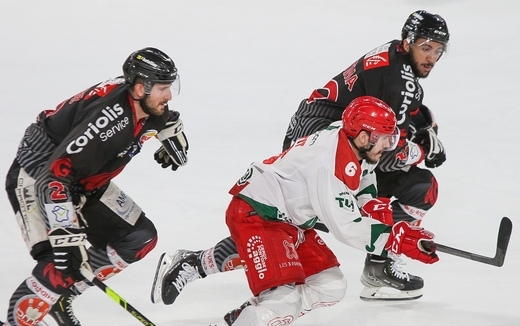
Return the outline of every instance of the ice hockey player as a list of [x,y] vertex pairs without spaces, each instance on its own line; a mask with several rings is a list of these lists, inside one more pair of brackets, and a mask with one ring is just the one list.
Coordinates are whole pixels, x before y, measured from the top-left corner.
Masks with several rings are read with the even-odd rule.
[[318,220],[325,225],[335,238],[345,244],[366,252],[382,256],[402,254],[428,264],[438,261],[436,252],[424,250],[422,241],[431,242],[434,237],[432,233],[403,221],[394,224],[391,220],[391,212],[374,213],[372,217],[364,217],[357,207],[363,207],[377,196],[375,167],[384,151],[392,151],[399,141],[399,131],[396,126],[396,117],[392,109],[382,101],[370,96],[362,96],[353,100],[344,111],[342,121],[333,123],[328,127],[309,136],[298,139],[290,148],[279,155],[252,164],[229,192],[233,197],[226,211],[226,222],[241,258],[253,297],[239,308],[227,314],[224,319],[228,325],[247,326],[287,325],[314,309],[334,305],[344,297],[346,290],[346,282],[336,257],[313,228]]
[[[432,208],[437,199],[437,182],[431,171],[417,166],[424,162],[427,168],[439,167],[446,159],[445,150],[437,135],[437,125],[430,110],[422,104],[424,93],[418,79],[426,78],[447,49],[450,35],[445,20],[437,14],[432,14],[423,10],[417,10],[408,17],[401,31],[401,39],[388,42],[367,53],[320,88],[313,91],[309,98],[303,100],[290,122],[283,147],[288,148],[295,140],[327,127],[330,123],[340,120],[343,110],[351,101],[360,96],[369,95],[381,99],[391,107],[396,115],[401,138],[397,148],[384,153],[376,169],[379,197],[364,206],[362,210],[367,216],[379,210],[393,211],[394,221],[407,221],[418,226],[428,210]],[[166,275],[156,273],[152,294],[152,302],[173,303],[187,283],[208,275],[240,268],[240,261],[233,241],[229,236],[209,249],[199,251],[179,250],[173,254],[164,253],[159,265],[169,265]],[[391,259],[368,253],[360,281],[365,285],[360,295],[362,300],[408,300],[420,298],[424,284],[423,278],[405,272],[400,259]]]
[[[83,277],[79,268],[90,268],[98,278],[103,280],[115,275],[131,264],[143,259],[157,244],[157,231],[142,209],[126,194],[111,181],[141,149],[147,140],[158,137],[162,145],[155,154],[155,160],[164,167],[175,169],[186,164],[188,146],[179,112],[168,109],[168,103],[180,88],[180,77],[172,59],[160,50],[153,48],[144,48],[131,54],[123,64],[123,76],[97,84],[62,102],[55,109],[41,112],[36,121],[27,128],[7,175],[6,190],[24,239],[36,264],[30,276],[23,281],[13,293],[9,302],[6,326],[36,325],[49,313],[59,325],[80,325],[72,310],[71,301],[91,285]],[[87,250],[87,242],[91,245]]]

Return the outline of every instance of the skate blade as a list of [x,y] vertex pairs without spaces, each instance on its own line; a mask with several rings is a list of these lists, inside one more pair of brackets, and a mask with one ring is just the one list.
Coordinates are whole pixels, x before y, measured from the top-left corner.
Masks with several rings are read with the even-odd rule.
[[162,302],[162,279],[167,270],[169,266],[168,257],[166,257],[167,253],[163,253],[160,258],[155,273],[151,291],[151,299],[152,303],[157,304]]
[[360,295],[360,299],[366,301],[397,301],[416,300],[423,296],[422,289],[406,291],[403,291],[387,287],[364,287]]

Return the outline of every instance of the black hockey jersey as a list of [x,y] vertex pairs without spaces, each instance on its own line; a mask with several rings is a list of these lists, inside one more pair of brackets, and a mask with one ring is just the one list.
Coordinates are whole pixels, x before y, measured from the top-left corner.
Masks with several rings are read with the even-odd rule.
[[138,154],[145,141],[156,136],[165,126],[170,113],[167,108],[162,116],[151,116],[137,121],[132,99],[123,78],[119,77],[93,86],[58,105],[56,109],[43,111],[38,116],[37,122],[28,127],[19,147],[16,159],[28,174],[36,180],[35,187],[40,207],[45,213],[46,207],[54,207],[58,204],[71,205],[72,200],[70,190],[72,186],[80,186],[87,191],[93,191],[105,185],[121,172],[134,155]]
[[[287,131],[286,140],[291,141],[325,128],[331,123],[341,119],[342,114],[347,105],[355,98],[365,95],[373,96],[384,101],[392,108],[396,115],[401,138],[398,146],[393,152],[384,152],[377,168],[385,172],[399,170],[406,166],[420,162],[422,154],[417,145],[406,141],[409,130],[410,114],[420,107],[423,97],[423,91],[414,73],[408,56],[403,52],[399,40],[393,40],[369,52],[331,80],[323,87],[313,91],[309,98],[302,101],[297,111],[292,117]],[[287,142],[283,145],[287,147]]]

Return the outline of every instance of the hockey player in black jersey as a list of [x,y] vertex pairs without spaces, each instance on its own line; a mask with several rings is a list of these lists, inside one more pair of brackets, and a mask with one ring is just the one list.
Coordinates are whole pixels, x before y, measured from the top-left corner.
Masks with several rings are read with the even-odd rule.
[[[144,48],[131,54],[124,63],[122,76],[95,85],[64,101],[54,109],[41,112],[36,121],[27,128],[6,178],[6,190],[24,239],[36,264],[30,276],[24,280],[14,292],[9,302],[6,326],[36,325],[49,313],[59,325],[80,325],[71,308],[72,300],[92,285],[81,276],[80,268],[89,268],[99,279],[106,279],[145,257],[157,244],[157,231],[142,209],[111,181],[141,149],[145,142],[151,138],[158,138],[162,145],[155,154],[155,160],[164,167],[170,167],[174,170],[187,163],[188,144],[178,112],[169,109],[168,102],[179,92],[180,80],[174,62],[163,52],[154,48]],[[91,245],[87,250],[87,242]]]
[[[387,103],[395,112],[401,136],[399,146],[393,151],[384,154],[376,170],[379,197],[361,207],[365,214],[375,218],[389,215],[395,221],[406,221],[417,225],[437,200],[437,182],[430,170],[418,167],[423,161],[428,169],[440,166],[446,159],[444,147],[437,137],[437,126],[429,109],[421,103],[424,95],[419,79],[427,77],[448,46],[449,34],[446,22],[438,15],[419,10],[410,15],[402,28],[401,39],[388,42],[367,53],[320,88],[313,91],[309,97],[303,100],[290,122],[283,146],[285,150],[297,139],[327,127],[330,123],[340,120],[344,108],[355,98],[365,95],[377,97]],[[152,290],[152,301],[171,305],[187,283],[210,274],[231,270],[241,265],[232,238],[226,238],[210,249],[198,251],[180,250],[173,254],[163,254],[157,269]],[[423,279],[403,271],[398,258],[392,260],[368,254],[361,279],[365,287],[360,296],[365,300],[407,300],[419,298],[422,294]]]

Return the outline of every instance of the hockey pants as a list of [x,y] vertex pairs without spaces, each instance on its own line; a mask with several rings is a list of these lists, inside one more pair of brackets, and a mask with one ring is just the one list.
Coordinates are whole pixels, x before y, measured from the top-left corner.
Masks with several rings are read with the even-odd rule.
[[[47,222],[36,205],[34,191],[34,181],[15,161],[8,173],[6,183],[6,190],[16,216],[22,230],[22,235],[33,257],[37,262],[30,276],[21,283],[12,295],[9,303],[7,323],[12,326],[36,325],[47,314],[51,307],[69,287],[78,295],[90,286],[84,281],[75,279],[70,275],[65,274],[54,268],[52,248],[47,239]],[[91,246],[88,250],[89,262],[96,276],[102,280],[111,277],[129,265],[143,258],[155,247],[157,240],[157,232],[153,224],[129,196],[125,194],[114,184],[110,182],[103,188],[86,196],[86,201],[78,214],[82,216],[80,220]]]
[[438,185],[436,180],[430,170],[412,166],[408,171],[384,172],[376,171],[378,190],[379,196],[390,198],[395,196],[396,200],[392,202],[393,216],[395,222],[404,220],[410,222],[420,223],[428,210],[431,209],[436,202],[438,193]]

